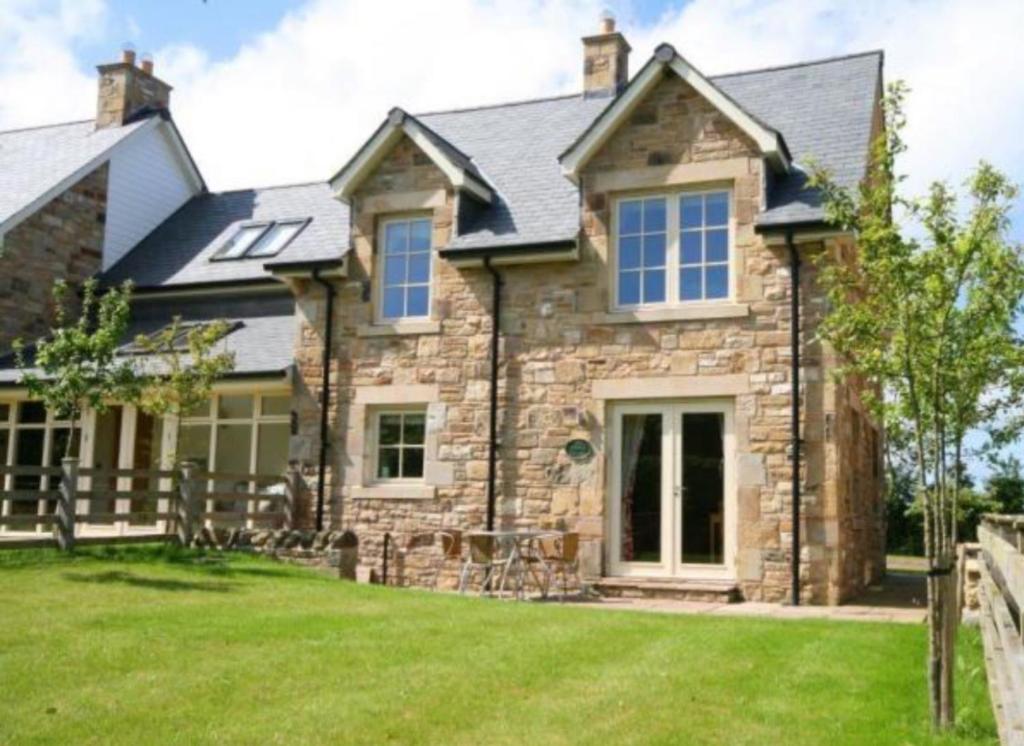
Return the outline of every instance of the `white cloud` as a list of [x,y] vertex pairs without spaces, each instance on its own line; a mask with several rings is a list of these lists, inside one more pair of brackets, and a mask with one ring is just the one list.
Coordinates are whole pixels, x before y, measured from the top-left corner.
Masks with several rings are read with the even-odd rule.
[[[157,72],[175,87],[172,108],[211,186],[218,189],[325,178],[342,165],[394,104],[420,111],[563,93],[578,89],[581,75],[581,35],[593,31],[603,3],[596,0],[447,0],[443,4],[406,0],[312,0],[227,58],[212,61],[205,51],[181,42],[156,51]],[[908,106],[910,151],[904,164],[917,188],[932,177],[959,180],[978,157],[988,158],[1024,183],[1024,88],[1016,78],[1024,68],[1024,48],[1016,39],[1024,25],[1024,4],[1018,0],[967,0],[828,2],[821,0],[693,0],[645,25],[636,21],[635,3],[611,2],[634,49],[631,62],[636,70],[660,41],[668,41],[701,69],[711,74],[877,48],[886,50],[886,77],[907,79],[913,90]],[[90,116],[94,102],[93,60],[75,60],[72,48],[106,20],[102,0],[37,4],[21,0],[0,0],[5,23],[0,31],[0,127]]]
[[0,92],[0,128],[18,127],[87,118],[95,113],[95,82],[88,66],[75,59],[73,48],[76,43],[93,37],[102,28],[106,10],[102,0],[64,0],[60,2],[33,2],[29,0],[0,0]]

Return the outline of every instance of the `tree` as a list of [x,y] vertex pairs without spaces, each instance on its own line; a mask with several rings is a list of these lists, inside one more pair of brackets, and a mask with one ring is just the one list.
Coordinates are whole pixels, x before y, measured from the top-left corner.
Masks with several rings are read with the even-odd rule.
[[69,420],[70,430],[65,456],[77,455],[76,430],[84,411],[89,408],[102,413],[113,400],[132,398],[137,381],[131,363],[117,354],[126,332],[130,313],[131,284],[126,282],[121,288],[113,288],[99,297],[96,280],[87,280],[83,286],[80,310],[73,321],[68,295],[69,287],[65,281],[56,281],[52,290],[55,318],[49,336],[38,339],[30,353],[20,338],[14,342],[16,362],[30,396],[43,401],[48,409]]
[[858,256],[854,262],[823,261],[820,275],[830,306],[819,332],[841,357],[838,375],[857,386],[887,429],[910,441],[913,457],[916,494],[923,512],[924,548],[928,561],[929,689],[933,722],[941,728],[953,725],[953,663],[955,635],[952,580],[961,480],[957,478],[966,433],[994,419],[1000,411],[1019,408],[1023,392],[1024,346],[1013,326],[1024,298],[1024,253],[1007,240],[1008,212],[1018,190],[989,164],[980,163],[967,182],[968,201],[962,213],[956,193],[944,183],[933,183],[924,199],[903,198],[895,163],[906,148],[902,139],[904,85],[891,85],[884,102],[885,130],[873,147],[873,171],[856,192],[841,188],[821,168],[814,168],[810,184],[821,190],[829,222],[857,235]]
[[[230,331],[229,324],[223,320],[198,323],[184,323],[180,316],[175,316],[170,324],[155,334],[137,336],[135,346],[148,357],[152,367],[143,380],[137,401],[139,408],[148,414],[158,417],[172,416],[178,418],[198,408],[209,399],[213,385],[217,380],[234,369],[234,354],[226,351],[214,352],[215,345]],[[177,460],[178,442],[176,438],[172,459]]]

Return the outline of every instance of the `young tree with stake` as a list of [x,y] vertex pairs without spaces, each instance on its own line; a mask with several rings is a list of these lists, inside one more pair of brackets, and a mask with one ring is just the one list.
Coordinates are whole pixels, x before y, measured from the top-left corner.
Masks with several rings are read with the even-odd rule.
[[[1024,251],[1007,240],[1008,214],[1018,190],[990,165],[982,162],[967,181],[967,208],[961,212],[957,195],[944,183],[934,183],[923,200],[902,197],[895,160],[905,151],[903,103],[907,88],[898,83],[890,86],[884,105],[885,131],[873,147],[874,171],[855,194],[838,186],[822,169],[814,169],[811,184],[822,191],[829,223],[857,234],[857,261],[842,263],[824,256],[820,274],[830,305],[819,334],[836,349],[842,361],[838,374],[857,385],[879,419],[908,440],[913,456],[916,492],[924,513],[924,549],[928,561],[929,689],[932,720],[937,727],[949,728],[954,722],[953,678],[956,621],[955,562],[957,504],[961,480],[958,476],[966,434],[991,421],[1001,409],[1018,407],[1023,395],[1024,345],[1014,326],[1024,300]],[[921,237],[907,233],[896,215]]]

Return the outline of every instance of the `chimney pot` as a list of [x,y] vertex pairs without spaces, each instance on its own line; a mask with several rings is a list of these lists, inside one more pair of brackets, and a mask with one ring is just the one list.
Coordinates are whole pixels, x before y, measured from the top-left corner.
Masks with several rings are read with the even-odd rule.
[[148,75],[153,75],[154,63],[152,55],[148,53],[143,53],[141,60],[141,70]]
[[611,12],[606,10],[602,14],[600,20],[600,33],[605,34],[609,34],[615,32],[615,17]]
[[129,42],[124,43],[122,46],[122,62],[131,65],[135,65],[136,55],[135,46]]

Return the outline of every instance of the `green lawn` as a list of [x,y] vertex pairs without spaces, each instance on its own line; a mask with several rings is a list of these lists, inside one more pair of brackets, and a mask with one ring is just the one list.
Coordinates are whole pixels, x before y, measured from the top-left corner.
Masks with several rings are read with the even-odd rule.
[[962,631],[958,669],[960,726],[954,739],[929,738],[924,683],[925,634],[922,626],[696,617],[601,611],[556,604],[523,604],[348,584],[311,572],[249,557],[215,558],[151,548],[83,552],[69,560],[48,552],[0,554],[0,744],[173,743],[444,743],[886,744],[995,742],[979,640],[974,630]]

